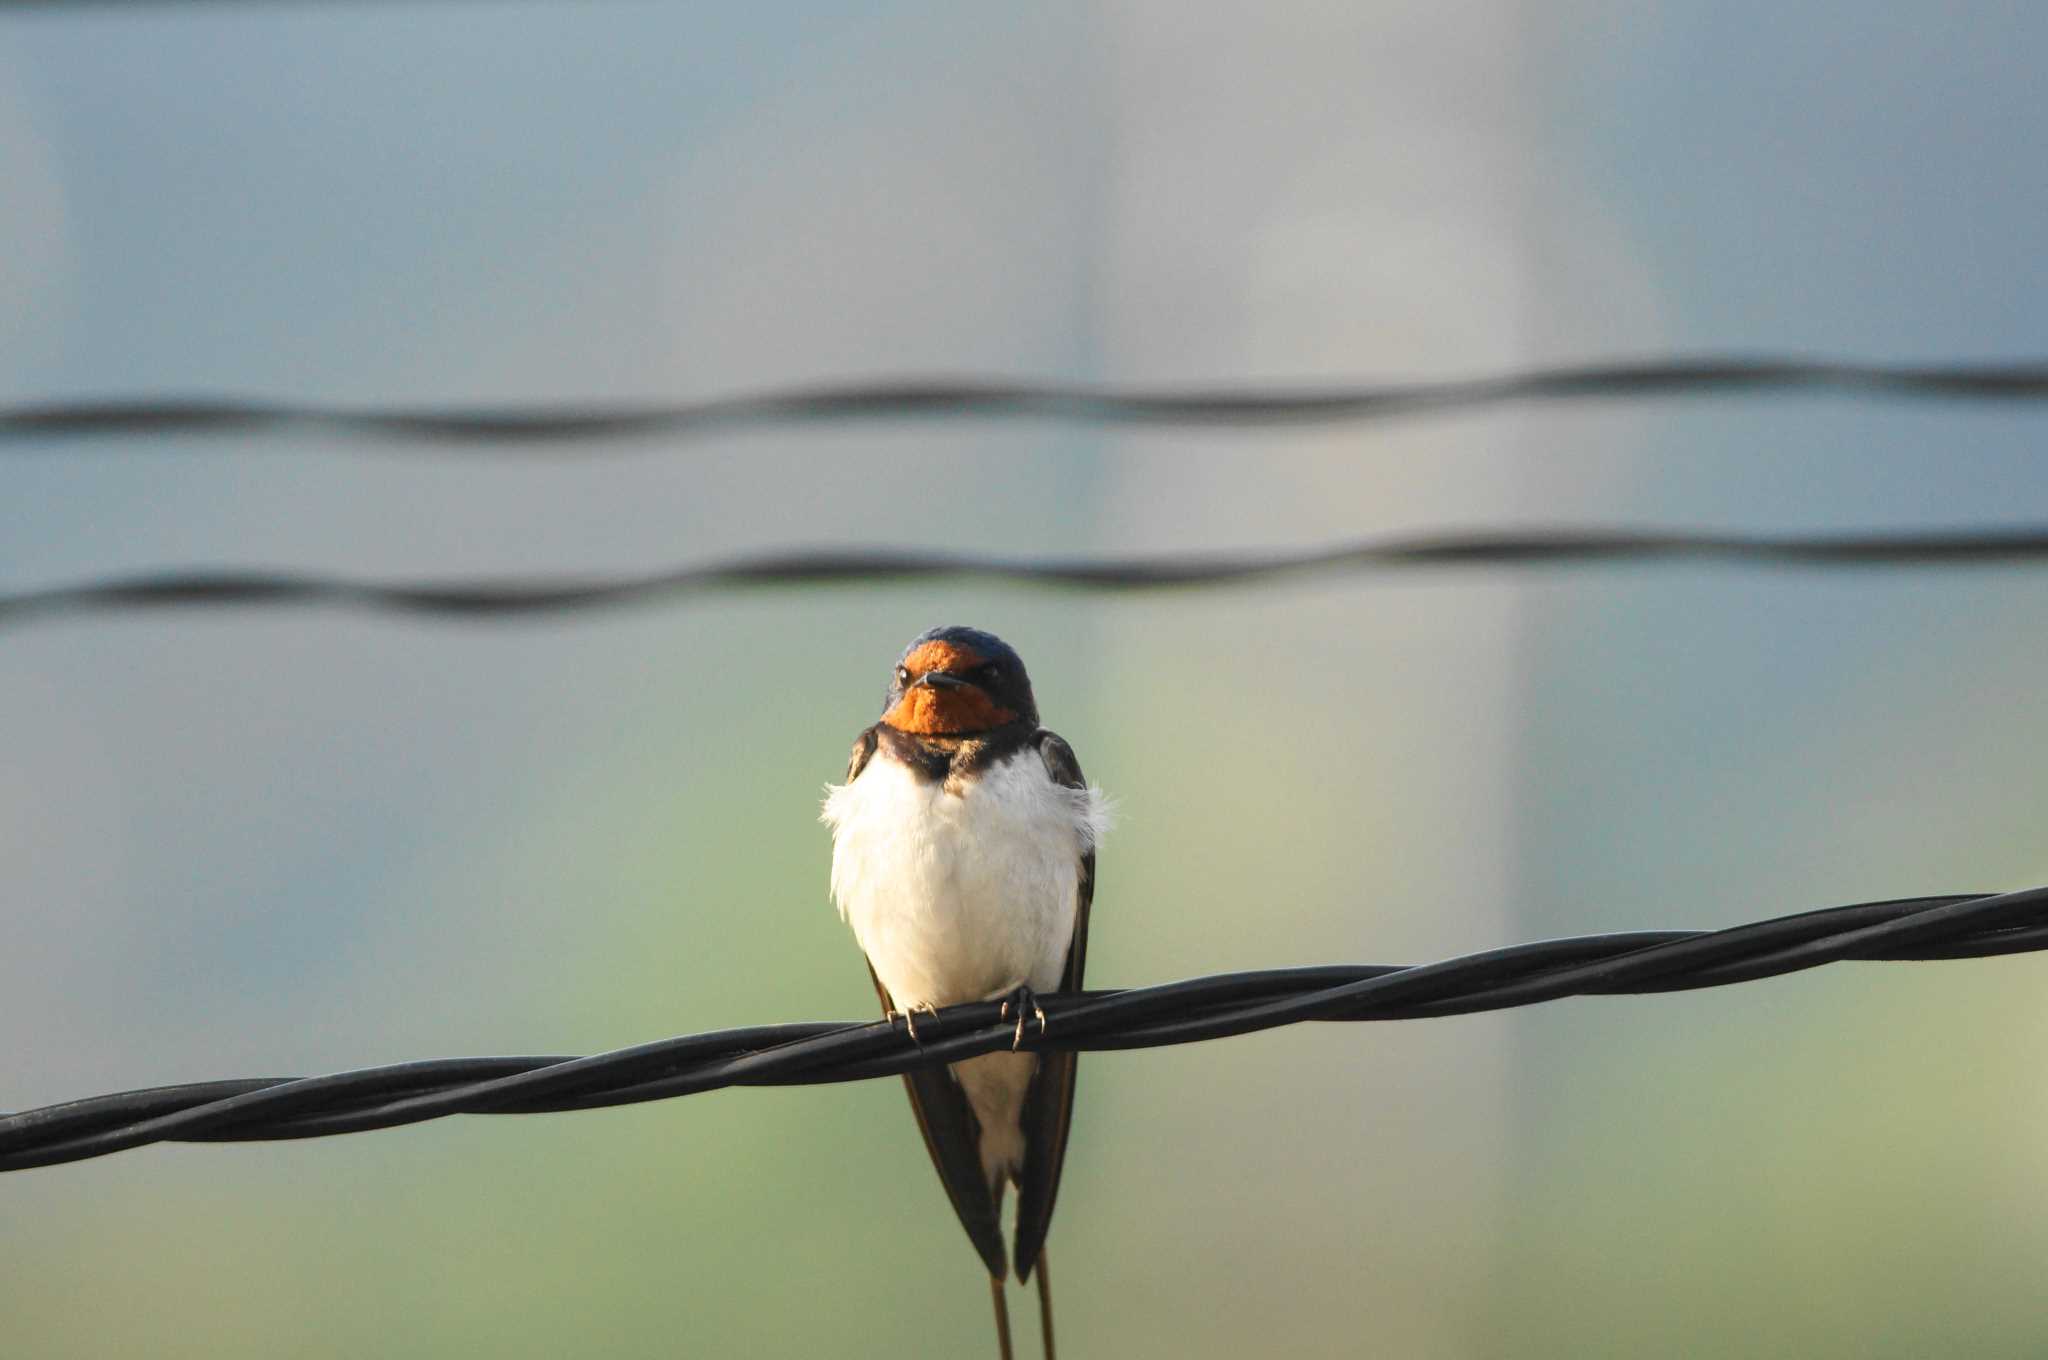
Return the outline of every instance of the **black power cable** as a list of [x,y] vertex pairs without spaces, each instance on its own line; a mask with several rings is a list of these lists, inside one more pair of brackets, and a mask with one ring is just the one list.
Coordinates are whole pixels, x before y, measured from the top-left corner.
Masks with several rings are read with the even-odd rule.
[[1150,388],[972,378],[897,378],[777,389],[684,403],[518,405],[441,408],[381,408],[215,396],[120,397],[31,403],[0,409],[0,441],[46,440],[54,436],[136,437],[181,434],[220,437],[314,431],[363,440],[400,440],[483,446],[584,443],[662,436],[675,439],[745,428],[912,418],[1040,419],[1103,424],[1249,427],[1362,421],[1521,403],[1796,392],[1945,400],[2036,401],[2048,397],[2048,361],[1892,364],[1781,356],[1706,355],[1570,365],[1479,377],[1405,383],[1278,387],[1190,385]]
[[1523,529],[1382,539],[1292,551],[1237,553],[1168,553],[1108,558],[1028,558],[876,548],[803,548],[726,558],[696,566],[638,575],[381,582],[283,570],[241,569],[171,569],[0,595],[0,627],[77,614],[193,606],[320,606],[443,617],[502,618],[665,602],[680,603],[703,594],[765,587],[964,578],[1082,591],[1131,591],[1247,585],[1318,573],[1452,567],[1533,567],[1625,562],[1687,561],[1798,568],[1847,568],[2016,565],[2048,561],[2048,525],[1972,529],[1779,535],[1655,529]]
[[[2048,949],[2048,886],[2003,894],[1922,897],[1826,909],[1714,931],[1646,931],[1559,939],[1503,948],[1422,966],[1351,965],[1236,973],[1145,988],[1042,997],[1047,1030],[1025,1035],[1025,1047],[1091,1050],[1142,1048],[1220,1038],[1299,1022],[1419,1019],[1501,1009],[1575,996],[1659,993],[1734,984],[1847,960],[1932,960],[1985,957]],[[792,1085],[868,1079],[999,1050],[1013,1043],[1013,1030],[993,1003],[951,1007],[920,1021],[918,1041],[893,1024],[801,1023],[734,1029],[672,1039],[590,1057],[523,1057],[429,1060],[310,1078],[254,1078],[134,1090],[0,1116],[0,1172],[88,1159],[160,1141],[244,1141],[306,1138],[396,1126],[461,1113],[544,1113],[631,1104],[740,1085]]]

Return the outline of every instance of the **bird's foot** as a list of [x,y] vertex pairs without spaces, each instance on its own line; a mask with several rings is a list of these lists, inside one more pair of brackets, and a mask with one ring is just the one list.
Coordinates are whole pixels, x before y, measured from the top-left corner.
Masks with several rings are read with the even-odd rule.
[[915,1027],[915,1013],[921,1010],[936,1018],[938,1008],[928,1004],[914,1005],[901,1013],[892,1009],[885,1011],[885,1019],[893,1026],[896,1021],[901,1019],[912,1042],[922,1045],[922,1041]]
[[1000,1019],[1008,1023],[1015,1012],[1015,1029],[1012,1046],[1013,1052],[1021,1047],[1028,1019],[1035,1019],[1040,1037],[1048,1031],[1048,1021],[1036,994],[1028,984],[1022,984],[1001,1002]]

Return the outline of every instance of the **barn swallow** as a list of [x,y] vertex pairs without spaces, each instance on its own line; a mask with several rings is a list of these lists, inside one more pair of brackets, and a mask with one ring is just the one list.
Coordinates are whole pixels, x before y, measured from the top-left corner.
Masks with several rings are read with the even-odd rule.
[[[915,1038],[915,1013],[957,1003],[1002,1000],[1021,1044],[1027,1018],[1045,1026],[1035,995],[1081,988],[1098,840],[1108,827],[1108,800],[1086,782],[1070,745],[1040,725],[1030,682],[1018,653],[990,633],[958,626],[933,629],[912,640],[894,668],[881,719],[856,739],[843,786],[828,786],[822,818],[834,831],[831,894],[862,949],[886,1019],[901,1016]],[[904,1075],[911,1105],[951,1204],[989,1273],[1001,1356],[1012,1357],[1004,1282],[1012,1261],[1021,1283],[1036,1271],[1045,1357],[1054,1353],[1045,1243],[1066,1150],[1076,1079],[1076,1054],[1021,1052],[1013,1049]],[[1006,1254],[999,1217],[1008,1187],[1018,1191],[1013,1257]]]

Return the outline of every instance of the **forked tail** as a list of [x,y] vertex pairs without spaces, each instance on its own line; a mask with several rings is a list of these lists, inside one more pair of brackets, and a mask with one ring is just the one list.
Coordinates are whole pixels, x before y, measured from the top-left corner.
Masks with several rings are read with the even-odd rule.
[[1044,1360],[1056,1360],[1051,1295],[1047,1256],[1044,1248],[1041,1244],[1035,1267],[1036,1271],[1041,1320],[1043,1352]]
[[1001,1360],[1014,1360],[1003,1278],[991,1275],[990,1280],[992,1297],[999,1343]]
[[[1038,1299],[1041,1319],[1041,1334],[1044,1360],[1056,1360],[1056,1355],[1049,1276],[1045,1254],[1042,1247],[1036,1265]],[[1001,1360],[1014,1360],[1004,1283],[1002,1279],[991,1276],[991,1293],[995,1315]]]

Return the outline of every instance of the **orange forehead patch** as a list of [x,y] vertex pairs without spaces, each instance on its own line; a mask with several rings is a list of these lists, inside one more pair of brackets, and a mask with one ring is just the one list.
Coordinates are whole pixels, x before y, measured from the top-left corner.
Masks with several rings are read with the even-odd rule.
[[920,686],[906,691],[902,698],[884,717],[883,721],[898,730],[919,735],[962,735],[988,731],[1017,719],[1015,712],[998,704],[980,689],[971,687],[936,689]]
[[932,671],[962,673],[970,671],[983,664],[986,658],[972,648],[946,641],[932,641],[920,645],[907,655],[902,663],[915,677]]

